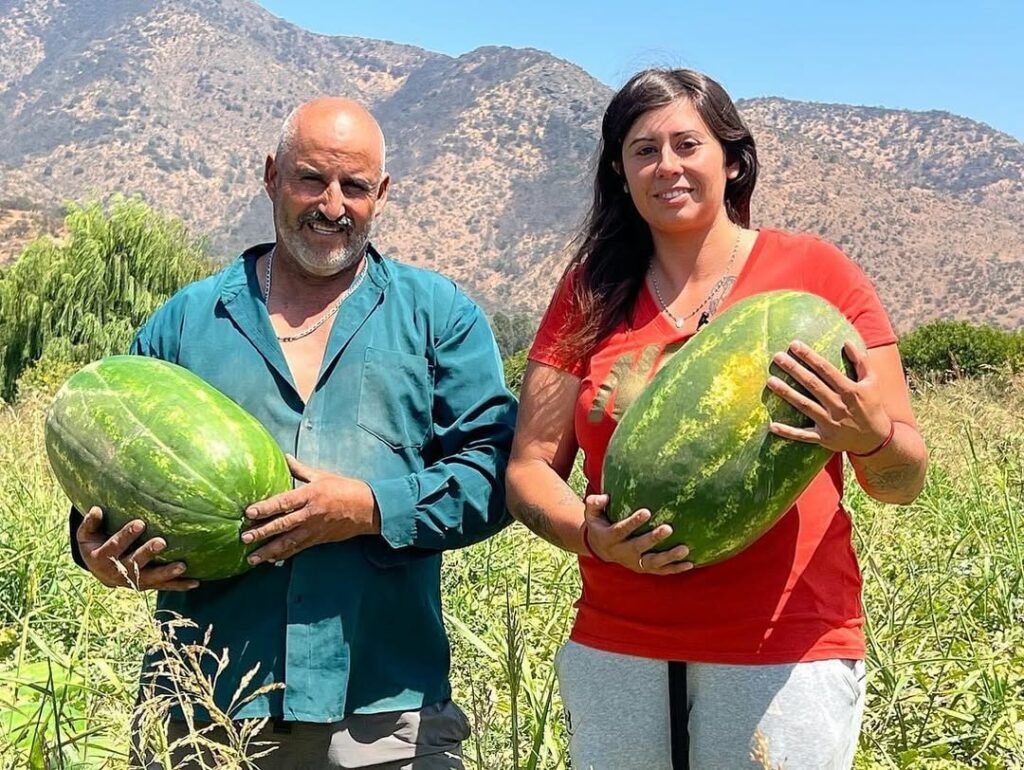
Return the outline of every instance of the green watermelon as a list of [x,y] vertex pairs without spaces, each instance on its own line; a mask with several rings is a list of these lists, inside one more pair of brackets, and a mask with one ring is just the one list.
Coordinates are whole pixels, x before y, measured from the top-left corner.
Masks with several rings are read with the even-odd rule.
[[147,523],[139,542],[159,535],[168,545],[158,558],[159,562],[185,561],[187,576],[204,581],[237,575],[248,568],[246,557],[256,546],[240,542],[245,506],[291,488],[291,478],[283,452],[265,427],[229,398],[186,369],[167,362],[140,356],[112,356],[88,365],[69,378],[56,395],[45,420],[45,441],[48,457],[56,477],[75,506],[84,512],[96,504],[102,508],[108,536],[135,518]]
[[724,560],[746,548],[776,523],[828,461],[833,452],[820,446],[784,439],[768,432],[772,420],[803,428],[814,423],[765,386],[771,373],[794,385],[790,377],[772,362],[772,356],[798,338],[853,378],[854,369],[841,350],[846,339],[865,349],[859,333],[833,305],[816,295],[795,291],[774,291],[751,296],[730,307],[684,345],[655,376],[623,416],[610,441],[603,466],[604,489],[610,496],[608,515],[613,522],[621,520],[640,508],[649,508],[653,516],[641,532],[669,522],[674,532],[656,547],[661,551],[685,542],[691,550],[688,559],[698,567]]

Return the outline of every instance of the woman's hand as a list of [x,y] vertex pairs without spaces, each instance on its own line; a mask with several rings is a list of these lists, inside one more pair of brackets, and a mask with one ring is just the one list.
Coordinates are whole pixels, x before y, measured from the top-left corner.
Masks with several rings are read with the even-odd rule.
[[772,391],[815,422],[813,428],[799,428],[775,422],[771,423],[769,430],[780,437],[808,443],[814,443],[836,452],[847,452],[857,455],[867,454],[878,448],[891,437],[894,424],[885,408],[878,377],[871,366],[867,355],[850,341],[843,346],[856,371],[857,380],[853,380],[826,359],[801,342],[794,341],[787,352],[776,353],[772,361],[811,394],[812,398],[807,397],[778,377],[769,377],[767,384]]
[[585,498],[585,518],[583,526],[584,539],[593,555],[602,561],[617,563],[637,573],[659,575],[677,574],[691,569],[694,564],[684,561],[689,552],[687,545],[680,545],[664,552],[651,552],[652,548],[673,533],[669,524],[660,525],[649,532],[633,536],[636,530],[650,520],[651,512],[645,509],[638,510],[622,521],[612,524],[604,514],[610,497],[606,495],[590,495]]

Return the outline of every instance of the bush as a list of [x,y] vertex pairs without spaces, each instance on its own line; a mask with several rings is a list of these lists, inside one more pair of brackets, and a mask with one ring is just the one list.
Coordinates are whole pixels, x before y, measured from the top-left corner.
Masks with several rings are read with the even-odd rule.
[[920,327],[900,340],[899,347],[904,364],[909,372],[922,377],[936,377],[943,380],[960,377],[973,377],[994,369],[1009,367],[1016,372],[1024,368],[1024,335],[984,326],[977,326],[961,321],[938,321]]
[[521,388],[524,377],[527,364],[527,349],[522,349],[504,359],[503,363],[504,367],[505,379],[507,387],[518,396]]
[[533,340],[537,327],[537,323],[532,316],[521,313],[516,313],[509,315],[502,312],[497,312],[489,319],[501,356],[507,357],[529,346]]
[[16,396],[19,403],[25,399],[37,396],[48,403],[67,379],[79,368],[80,364],[74,360],[75,356],[71,346],[62,338],[58,338],[48,345],[43,356],[24,370],[18,379],[16,385]]
[[27,245],[14,265],[0,276],[0,399],[13,400],[18,379],[26,369],[45,357],[50,366],[61,361],[79,364],[126,349],[134,333],[144,320],[180,287],[209,273],[213,268],[199,240],[190,238],[182,221],[154,213],[140,199],[115,196],[105,206],[98,202],[69,205],[64,223],[69,235],[60,241],[44,236]]

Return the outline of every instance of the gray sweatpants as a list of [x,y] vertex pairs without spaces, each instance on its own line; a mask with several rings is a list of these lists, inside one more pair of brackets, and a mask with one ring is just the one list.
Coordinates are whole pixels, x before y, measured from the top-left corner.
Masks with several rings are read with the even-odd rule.
[[[686,663],[690,770],[724,770],[781,766],[788,770],[847,770],[852,766],[863,711],[865,677],[863,661],[837,659],[784,665],[734,665]],[[669,707],[668,664],[664,661],[605,652],[570,641],[556,654],[555,665],[570,735],[570,753],[573,770],[672,770]],[[766,750],[768,766],[752,758],[759,743]]]

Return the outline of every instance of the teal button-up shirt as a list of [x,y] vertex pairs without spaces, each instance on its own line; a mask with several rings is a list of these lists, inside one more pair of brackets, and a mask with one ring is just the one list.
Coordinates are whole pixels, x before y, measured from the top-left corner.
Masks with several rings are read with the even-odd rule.
[[380,507],[382,534],[309,547],[279,566],[264,564],[236,578],[204,583],[190,592],[159,594],[158,609],[174,611],[212,629],[211,650],[228,649],[231,667],[218,678],[215,697],[225,709],[247,671],[258,665],[260,670],[245,691],[273,682],[286,685],[245,705],[234,717],[274,716],[319,723],[340,720],[347,714],[414,709],[449,698],[449,646],[442,621],[440,586],[441,552],[480,541],[506,525],[503,480],[515,418],[515,401],[504,385],[500,358],[484,315],[452,282],[436,274],[387,260],[370,249],[366,279],[342,306],[334,321],[317,384],[307,404],[300,399],[270,321],[253,264],[269,247],[253,247],[217,275],[184,288],[153,315],[136,337],[132,352],[180,363],[232,398],[269,428],[283,449],[309,465],[368,481]]

